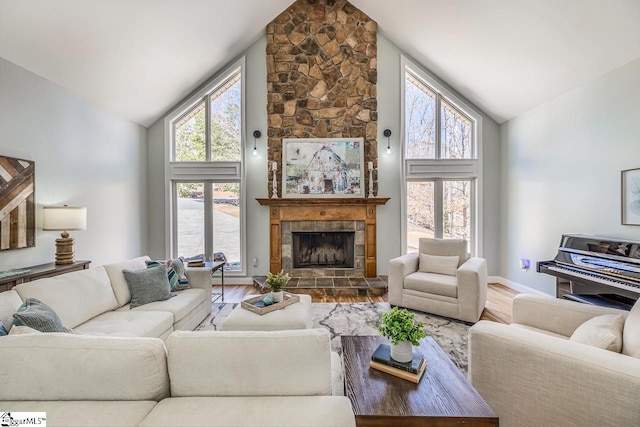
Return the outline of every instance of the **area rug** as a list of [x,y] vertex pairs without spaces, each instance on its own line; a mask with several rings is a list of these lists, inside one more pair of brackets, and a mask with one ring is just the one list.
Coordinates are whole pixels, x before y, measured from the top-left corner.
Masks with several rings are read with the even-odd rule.
[[[318,328],[323,327],[329,330],[332,338],[332,349],[341,353],[340,335],[373,336],[380,335],[377,331],[381,315],[391,309],[389,303],[312,303],[312,310],[313,327]],[[426,331],[466,376],[467,370],[467,336],[470,325],[460,321],[414,311],[416,319],[424,323]],[[234,303],[213,303],[212,308],[212,314],[199,325],[195,330],[221,330],[221,323],[238,304]]]

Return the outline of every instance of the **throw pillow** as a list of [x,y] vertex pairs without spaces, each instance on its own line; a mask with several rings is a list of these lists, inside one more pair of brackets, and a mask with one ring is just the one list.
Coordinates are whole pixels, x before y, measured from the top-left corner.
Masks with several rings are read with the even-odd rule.
[[458,268],[459,256],[437,256],[425,254],[419,254],[419,271],[427,273],[432,273],[456,276],[457,268]]
[[624,317],[619,314],[609,314],[595,317],[585,322],[577,328],[571,336],[570,341],[576,342],[616,352],[620,352],[622,347],[622,336],[624,321]]
[[14,315],[13,326],[26,326],[42,332],[66,332],[58,315],[46,304],[35,298],[27,298]]
[[8,335],[8,332],[5,327],[2,321],[0,319],[0,336],[4,336]]
[[638,300],[631,309],[628,315],[623,328],[623,342],[622,353],[631,357],[640,358],[640,300]]
[[172,297],[170,285],[168,278],[168,271],[167,266],[162,264],[155,267],[141,270],[122,270],[131,294],[130,308],[132,308],[153,302],[165,300]]
[[152,268],[161,265],[167,266],[167,274],[170,286],[172,291],[177,291],[189,288],[189,284],[186,275],[182,259],[178,258],[173,260],[147,260],[146,262],[147,268]]
[[179,257],[179,258],[171,260],[171,264],[175,271],[178,277],[178,283],[177,290],[186,289],[190,287],[188,279],[186,275],[186,270],[184,264],[184,257]]

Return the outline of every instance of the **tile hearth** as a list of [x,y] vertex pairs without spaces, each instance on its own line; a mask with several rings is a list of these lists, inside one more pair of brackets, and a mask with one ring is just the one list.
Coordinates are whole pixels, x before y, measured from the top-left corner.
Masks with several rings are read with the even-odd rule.
[[[365,296],[383,296],[387,291],[387,276],[379,276],[374,278],[354,277],[293,277],[283,290],[295,293],[303,293],[318,297],[329,296],[342,296],[346,297]],[[265,283],[267,276],[254,276],[253,279],[254,286],[261,292],[267,292],[268,288]]]

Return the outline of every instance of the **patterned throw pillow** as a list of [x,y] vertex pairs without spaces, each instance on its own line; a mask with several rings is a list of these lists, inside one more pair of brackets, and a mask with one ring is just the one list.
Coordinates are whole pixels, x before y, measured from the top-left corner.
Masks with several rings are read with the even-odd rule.
[[13,316],[14,320],[12,325],[19,326],[26,326],[42,332],[68,332],[64,327],[59,316],[49,306],[35,298],[27,298],[17,311]]
[[130,308],[132,308],[153,302],[165,300],[176,295],[171,293],[171,289],[168,277],[167,266],[163,264],[158,265],[158,266],[141,270],[123,270],[123,274],[130,290],[131,295]]
[[8,335],[8,332],[5,327],[2,321],[0,319],[0,336],[4,336]]
[[176,258],[178,259],[171,260],[171,264],[175,270],[178,277],[178,290],[186,289],[190,287],[188,279],[186,275],[186,271],[184,265],[185,261],[183,257]]
[[169,260],[150,260],[146,261],[147,268],[152,268],[161,265],[165,265],[167,268],[167,274],[171,289],[172,293],[173,292],[189,288],[189,283],[186,276],[182,257],[177,259]]

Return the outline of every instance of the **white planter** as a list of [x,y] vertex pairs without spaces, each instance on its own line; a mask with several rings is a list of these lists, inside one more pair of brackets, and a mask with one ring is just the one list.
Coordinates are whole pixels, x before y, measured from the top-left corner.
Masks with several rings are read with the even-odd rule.
[[391,357],[395,360],[399,362],[406,363],[412,361],[413,355],[412,351],[413,347],[410,341],[402,341],[395,345],[391,345]]
[[271,292],[271,293],[273,296],[273,301],[274,303],[278,303],[283,301],[283,291],[279,291],[277,292]]

